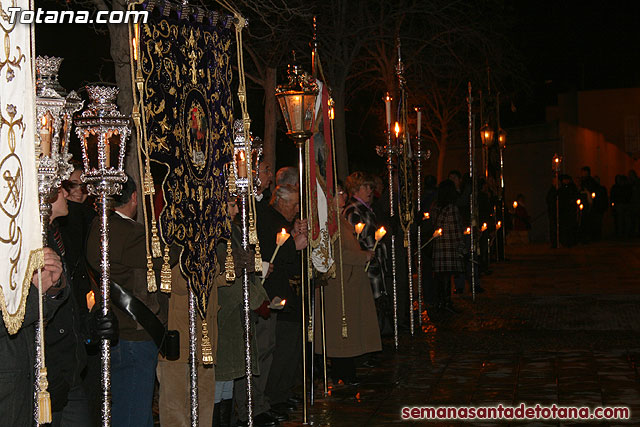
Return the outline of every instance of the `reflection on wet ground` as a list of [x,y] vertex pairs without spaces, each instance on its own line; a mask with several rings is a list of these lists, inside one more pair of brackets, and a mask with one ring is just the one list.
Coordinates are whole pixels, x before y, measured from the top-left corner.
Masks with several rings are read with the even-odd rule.
[[[422,330],[417,329],[414,338],[407,333],[401,335],[399,351],[394,351],[392,338],[385,338],[383,352],[375,356],[373,368],[358,367],[359,387],[337,385],[330,390],[330,396],[323,396],[322,382],[315,382],[315,403],[309,412],[310,424],[325,426],[374,426],[401,423],[400,413],[402,406],[483,405],[555,404],[569,406],[629,406],[633,417],[626,425],[640,425],[640,379],[637,366],[640,356],[638,333],[640,327],[640,247],[632,243],[602,243],[553,251],[543,246],[510,248],[508,262],[492,265],[493,275],[482,277],[482,286],[487,290],[473,302],[469,294],[453,297],[461,313],[438,318],[434,323],[424,311]],[[298,425],[302,419],[299,409],[284,426]],[[471,423],[437,422],[432,425],[497,425],[493,423]],[[571,423],[537,422],[516,425],[580,425]],[[626,423],[618,421],[595,425],[620,425]]]

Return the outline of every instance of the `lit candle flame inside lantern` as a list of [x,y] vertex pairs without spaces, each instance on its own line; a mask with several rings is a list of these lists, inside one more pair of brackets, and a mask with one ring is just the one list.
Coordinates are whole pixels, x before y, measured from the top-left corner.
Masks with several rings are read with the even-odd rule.
[[329,110],[329,118],[330,120],[334,120],[335,116],[334,108],[332,106]]
[[555,158],[554,159],[555,163],[559,163],[559,158],[557,157]]
[[501,221],[498,221],[496,227],[496,229],[500,229],[502,225]]
[[513,203],[513,208],[516,209],[518,205],[518,203],[519,202],[515,201]]
[[355,229],[358,239],[365,226],[365,224],[360,222],[355,225]]
[[580,205],[582,203],[580,199],[577,199],[576,202],[577,205]]
[[482,230],[483,232],[487,230],[488,226],[487,227],[487,223],[483,223],[481,228],[481,232]]
[[582,211],[584,207],[584,205],[582,204],[580,204],[579,207],[580,210]]
[[470,235],[471,233],[471,228],[469,227],[467,227],[464,233],[466,235]]
[[595,199],[596,197],[596,193],[594,192],[593,191],[591,195],[592,199]]
[[95,304],[95,295],[93,291],[91,289],[86,295],[86,301],[88,310],[89,310],[90,312]]
[[400,130],[400,127],[398,122],[396,122],[395,125],[394,129],[396,136],[396,138],[398,138]]
[[430,219],[430,214],[429,212],[425,212],[423,216],[425,220],[426,219]]
[[240,150],[238,154],[237,167],[238,178],[247,178],[247,168],[245,151],[244,150]]
[[51,132],[48,125],[48,121],[46,115],[43,115],[41,120],[40,141],[40,149],[43,156],[50,157],[51,153]]
[[387,130],[390,130],[391,126],[391,103],[392,99],[389,94],[388,91],[384,100],[385,103],[386,117]]

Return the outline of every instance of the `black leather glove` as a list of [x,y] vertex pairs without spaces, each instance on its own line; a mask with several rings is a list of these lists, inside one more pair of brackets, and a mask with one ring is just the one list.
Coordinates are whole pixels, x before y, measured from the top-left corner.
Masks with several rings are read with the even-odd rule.
[[232,251],[234,262],[235,271],[237,276],[242,275],[242,269],[246,268],[248,273],[253,273],[255,270],[255,252],[252,250],[245,250],[241,248],[234,248]]
[[119,332],[119,326],[117,318],[112,311],[108,312],[107,316],[102,316],[102,311],[98,309],[90,313],[89,320],[90,337],[92,341],[98,341],[103,338],[110,339],[113,345],[118,340]]

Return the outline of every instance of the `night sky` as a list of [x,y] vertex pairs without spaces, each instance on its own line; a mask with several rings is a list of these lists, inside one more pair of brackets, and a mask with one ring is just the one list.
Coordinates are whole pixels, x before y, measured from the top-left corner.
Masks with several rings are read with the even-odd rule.
[[[529,86],[514,97],[515,113],[508,108],[502,108],[502,120],[505,127],[544,122],[545,106],[555,104],[558,93],[575,90],[585,90],[640,86],[640,30],[637,25],[640,14],[640,1],[526,1],[506,2],[506,36],[522,54],[528,74],[525,78]],[[36,50],[39,55],[53,55],[65,57],[60,74],[60,83],[68,89],[77,89],[87,83],[113,80],[113,66],[109,55],[108,36],[104,31],[99,35],[88,25],[36,25]],[[372,129],[371,118],[362,120],[371,100],[362,100],[363,106],[355,105],[347,114],[347,137],[356,147],[377,135],[366,135],[366,129]],[[249,92],[250,112],[253,118],[253,131],[259,135],[262,129],[262,107],[263,97],[260,90]],[[278,164],[285,164],[294,159],[294,150],[283,149],[287,139],[281,133],[278,149]],[[57,2],[53,0],[40,0],[38,6],[47,9],[55,9]]]

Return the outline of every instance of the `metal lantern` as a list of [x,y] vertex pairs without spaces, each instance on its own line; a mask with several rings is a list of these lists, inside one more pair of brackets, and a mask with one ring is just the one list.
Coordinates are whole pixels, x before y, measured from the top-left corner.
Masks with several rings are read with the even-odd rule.
[[319,89],[317,84],[313,78],[308,74],[300,69],[296,63],[289,64],[288,73],[289,80],[288,84],[279,86],[276,90],[276,97],[279,102],[285,121],[288,130],[287,134],[295,139],[308,139],[312,134],[312,126],[314,113]]
[[499,148],[501,149],[505,149],[506,145],[507,132],[500,128],[498,130],[498,140]]
[[89,105],[75,120],[77,134],[81,141],[84,172],[81,179],[87,183],[88,190],[91,194],[98,195],[105,191],[107,195],[113,195],[121,192],[121,184],[127,180],[124,170],[124,159],[126,151],[126,142],[130,134],[130,118],[120,113],[115,103],[116,97],[119,91],[118,87],[100,86],[87,86],[86,88],[90,101]]
[[494,142],[494,132],[492,128],[490,127],[488,123],[486,123],[480,128],[481,138],[483,146],[488,147],[492,146]]
[[[110,289],[110,275],[108,225],[108,206],[112,195],[121,193],[122,185],[127,179],[124,169],[124,161],[127,140],[130,134],[130,118],[119,112],[115,102],[119,89],[115,87],[90,86],[86,88],[91,103],[75,120],[77,134],[81,141],[84,171],[80,179],[87,184],[88,193],[97,195],[101,206],[100,217],[101,249],[101,277],[100,283],[102,316],[107,316],[109,311]],[[111,378],[111,352],[109,339],[102,339],[101,344],[102,426],[108,427],[111,422],[110,384]]]

